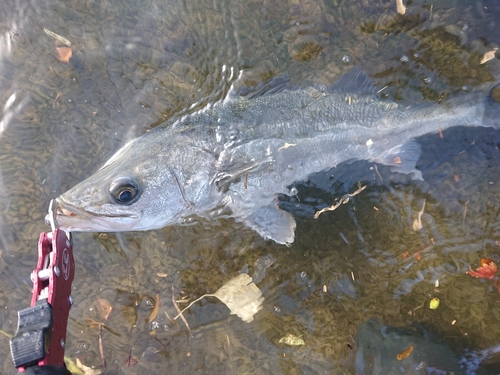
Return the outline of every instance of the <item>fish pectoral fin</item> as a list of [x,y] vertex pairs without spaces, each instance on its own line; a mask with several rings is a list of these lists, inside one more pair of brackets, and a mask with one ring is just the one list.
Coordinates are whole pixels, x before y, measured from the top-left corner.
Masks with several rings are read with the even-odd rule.
[[410,141],[405,144],[394,147],[391,149],[382,153],[379,157],[374,158],[373,161],[386,165],[391,166],[391,171],[406,174],[413,174],[413,179],[423,180],[421,171],[417,170],[416,166],[421,154],[421,146],[415,141]]
[[246,225],[260,234],[263,238],[272,240],[279,244],[284,244],[288,246],[292,244],[294,240],[294,234],[296,226],[295,220],[291,214],[281,209],[275,204],[271,204],[269,205],[259,207],[241,216],[235,216],[235,220],[242,222]]

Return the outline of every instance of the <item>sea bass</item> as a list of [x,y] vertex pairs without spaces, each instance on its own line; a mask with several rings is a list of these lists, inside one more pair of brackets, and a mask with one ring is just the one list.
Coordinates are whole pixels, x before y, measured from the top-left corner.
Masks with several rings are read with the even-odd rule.
[[265,237],[281,244],[290,244],[294,241],[295,221],[292,215],[278,207],[277,194],[293,194],[290,188],[294,182],[306,180],[310,174],[331,168],[342,162],[359,159],[390,165],[398,172],[412,173],[416,179],[422,177],[415,167],[421,151],[414,137],[459,125],[500,127],[499,106],[488,93],[480,92],[465,94],[441,104],[428,103],[410,106],[381,99],[377,94],[377,89],[360,69],[355,68],[331,87],[317,86],[304,89],[292,88],[286,79],[278,78],[245,93],[231,91],[226,98],[189,115],[167,122],[122,147],[98,172],[57,198],[56,218],[60,227],[69,231],[98,231],[109,232],[151,230],[179,223],[193,215],[210,218],[227,214]]

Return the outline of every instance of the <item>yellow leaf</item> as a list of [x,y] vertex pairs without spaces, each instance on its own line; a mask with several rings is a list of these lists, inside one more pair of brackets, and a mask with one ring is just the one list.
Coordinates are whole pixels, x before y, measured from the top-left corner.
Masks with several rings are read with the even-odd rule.
[[87,366],[83,365],[79,358],[76,358],[76,365],[78,369],[82,370],[84,375],[97,375],[101,374],[101,370],[93,369]]
[[293,335],[294,334],[289,333],[283,337],[279,340],[279,344],[285,344],[291,346],[298,346],[305,345],[305,343],[303,339],[301,337]]
[[64,356],[64,360],[66,367],[72,374],[73,375],[85,375],[83,371],[79,368],[77,366],[75,362],[68,357]]

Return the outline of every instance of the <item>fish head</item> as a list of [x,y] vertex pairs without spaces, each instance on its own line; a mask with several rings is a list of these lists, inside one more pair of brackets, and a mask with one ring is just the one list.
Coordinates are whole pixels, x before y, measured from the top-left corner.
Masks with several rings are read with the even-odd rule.
[[67,231],[102,232],[114,232],[157,229],[180,221],[189,211],[191,203],[186,196],[186,186],[181,184],[185,179],[178,176],[179,171],[173,164],[172,155],[180,154],[173,149],[167,150],[168,146],[147,142],[141,137],[121,148],[98,172],[56,198],[55,219],[59,227]]

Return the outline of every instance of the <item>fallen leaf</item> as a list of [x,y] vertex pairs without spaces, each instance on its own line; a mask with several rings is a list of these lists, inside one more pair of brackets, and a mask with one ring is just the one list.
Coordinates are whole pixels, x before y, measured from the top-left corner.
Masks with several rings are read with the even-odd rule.
[[132,351],[130,350],[129,354],[126,360],[125,359],[125,363],[127,366],[128,367],[134,366],[135,364],[139,363],[139,359],[135,356],[132,355]]
[[79,358],[76,358],[76,367],[83,371],[84,375],[97,375],[101,374],[101,370],[93,369],[87,366],[83,365]]
[[73,360],[68,357],[64,356],[64,362],[66,367],[68,371],[70,371],[72,375],[85,375],[83,371],[79,368],[78,368],[76,364]]
[[216,297],[230,309],[231,314],[234,314],[240,317],[244,322],[252,322],[255,314],[261,309],[264,298],[260,290],[252,281],[252,277],[242,273],[227,282],[213,294],[205,294],[193,301],[174,318],[175,321],[187,309],[195,303],[203,298],[211,296]]
[[72,56],[72,48],[65,45],[61,45],[61,42],[58,40],[56,40],[55,45],[56,43],[55,56],[58,60],[62,62],[69,63],[70,60]]
[[482,258],[481,261],[481,267],[478,267],[474,272],[471,268],[468,272],[469,275],[479,278],[492,279],[497,272],[497,265],[489,258]]
[[252,322],[255,314],[261,309],[264,298],[259,288],[252,282],[252,278],[246,274],[242,273],[230,280],[214,293],[214,296],[220,300],[231,310],[231,314],[235,314],[240,317],[244,322]]
[[109,316],[113,309],[108,300],[99,298],[95,300],[93,304],[95,307],[100,318],[106,320],[110,317]]
[[397,358],[400,362],[403,359],[407,358],[411,353],[413,350],[414,346],[415,345],[411,344],[408,349],[405,350],[397,355]]
[[301,337],[293,335],[294,334],[289,333],[283,337],[279,340],[279,344],[285,344],[291,346],[298,346],[305,345],[305,343],[303,339]]
[[481,61],[480,60],[480,64],[483,64],[495,58],[495,54],[498,49],[499,48],[493,48],[493,49],[485,53]]

